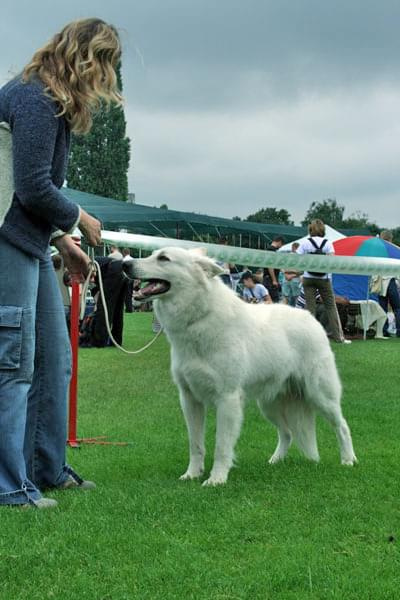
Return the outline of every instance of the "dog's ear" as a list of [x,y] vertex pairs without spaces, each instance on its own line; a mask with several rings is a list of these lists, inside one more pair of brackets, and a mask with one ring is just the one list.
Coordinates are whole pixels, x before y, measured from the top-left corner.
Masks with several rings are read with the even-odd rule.
[[225,272],[225,270],[212,260],[205,256],[196,256],[195,263],[199,265],[209,278],[212,278]]

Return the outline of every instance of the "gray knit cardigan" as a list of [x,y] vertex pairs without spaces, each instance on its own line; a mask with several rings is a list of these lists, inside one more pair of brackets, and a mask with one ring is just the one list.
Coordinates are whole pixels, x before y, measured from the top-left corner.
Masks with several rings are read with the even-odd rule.
[[70,231],[76,224],[79,219],[79,206],[67,199],[60,190],[65,179],[68,157],[70,138],[69,126],[65,118],[56,116],[60,109],[56,102],[44,94],[43,85],[38,79],[23,84],[19,75],[0,89],[0,120],[3,124],[0,165],[3,170],[0,180],[2,199],[1,204],[7,206],[10,190],[10,156],[8,151],[6,125],[9,126],[12,136],[12,149],[13,192],[11,204],[0,227],[0,235],[25,252],[39,258],[43,258],[47,252],[51,233],[56,229]]

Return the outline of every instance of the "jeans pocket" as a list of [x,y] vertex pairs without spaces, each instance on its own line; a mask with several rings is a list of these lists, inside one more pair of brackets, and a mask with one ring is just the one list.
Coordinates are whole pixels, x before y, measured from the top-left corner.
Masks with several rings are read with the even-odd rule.
[[20,366],[21,357],[22,335],[21,323],[22,319],[22,308],[14,306],[0,306],[0,369],[18,369]]

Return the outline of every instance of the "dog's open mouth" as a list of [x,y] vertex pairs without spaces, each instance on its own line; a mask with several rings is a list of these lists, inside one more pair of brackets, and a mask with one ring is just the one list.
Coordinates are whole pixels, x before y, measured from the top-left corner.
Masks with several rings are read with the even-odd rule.
[[150,296],[156,296],[161,295],[167,292],[170,288],[170,284],[168,281],[159,279],[148,279],[145,284],[140,290],[140,296],[146,298]]

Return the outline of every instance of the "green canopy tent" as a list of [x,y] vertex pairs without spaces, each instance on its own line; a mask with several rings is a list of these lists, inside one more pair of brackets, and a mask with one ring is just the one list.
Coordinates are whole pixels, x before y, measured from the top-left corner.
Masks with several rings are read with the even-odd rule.
[[[306,227],[288,226],[240,221],[195,213],[164,209],[143,205],[119,201],[64,187],[63,192],[69,198],[101,221],[104,229],[115,231],[123,230],[129,233],[134,233],[192,240],[204,242],[216,241],[222,237],[226,237],[230,245],[251,247],[263,249],[278,235],[284,237],[286,242],[293,241],[307,234]],[[351,232],[343,231],[344,235],[351,235]]]
[[206,242],[212,239],[227,237],[232,245],[254,246],[264,248],[275,236],[280,235],[287,241],[294,240],[305,234],[305,229],[300,227],[255,223],[244,221],[240,221],[194,213],[163,209],[137,204],[123,202],[71,189],[66,187],[63,191],[68,198],[77,203],[85,210],[100,220],[104,229],[113,230],[124,230],[128,232],[176,238],[189,239]]

